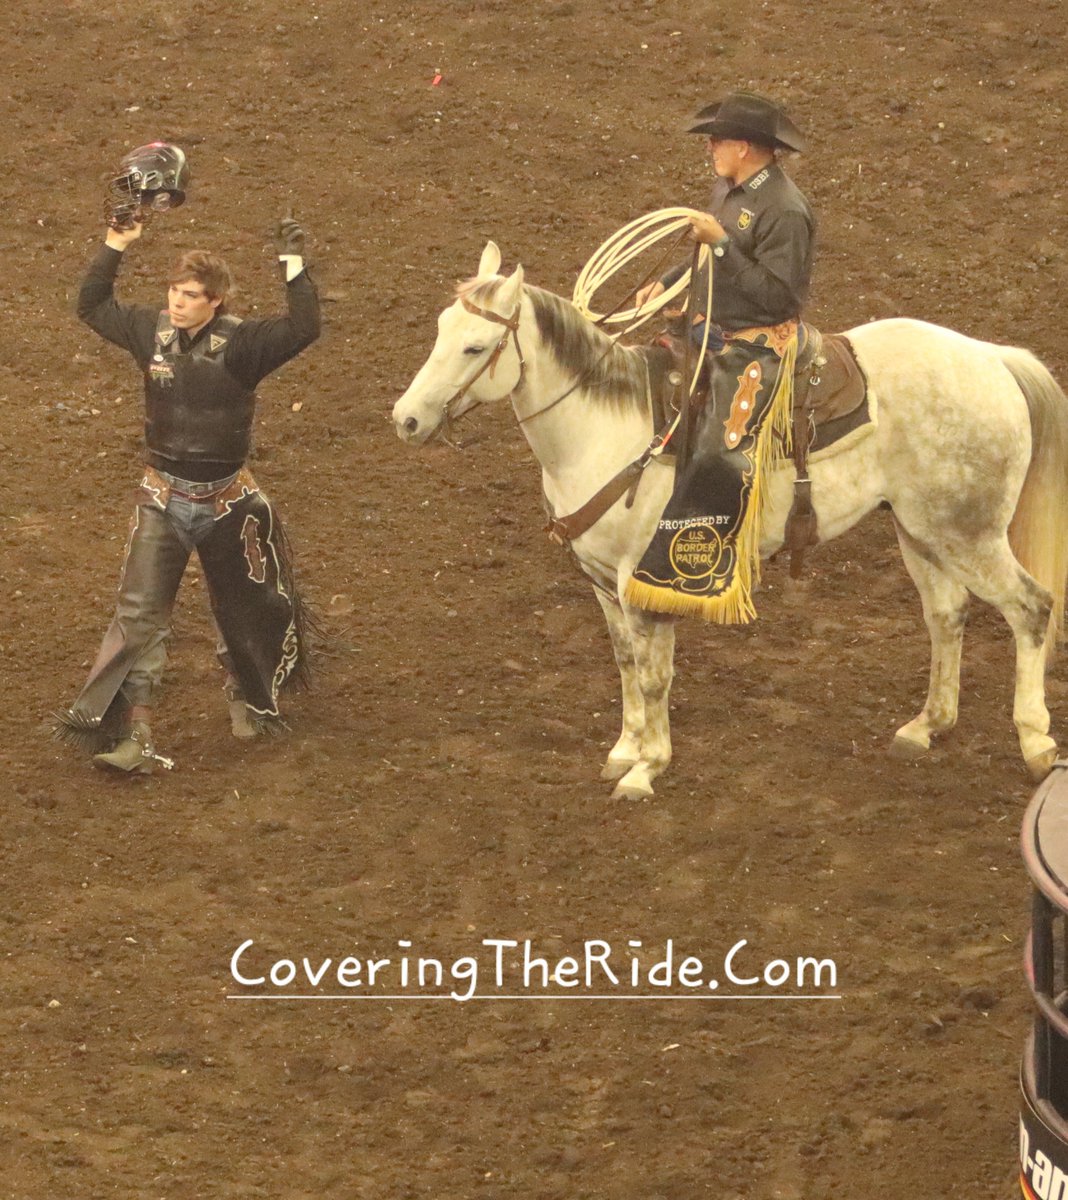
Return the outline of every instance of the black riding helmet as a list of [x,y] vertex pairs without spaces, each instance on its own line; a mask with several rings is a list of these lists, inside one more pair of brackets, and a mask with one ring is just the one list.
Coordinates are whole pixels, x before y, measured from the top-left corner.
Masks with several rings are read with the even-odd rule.
[[189,171],[184,153],[178,146],[165,142],[153,142],[134,149],[121,160],[116,182],[123,184],[130,193],[140,193],[142,203],[149,207],[158,194],[166,194],[169,199],[169,207],[177,207],[184,202],[189,179]]
[[185,201],[190,175],[185,154],[178,146],[167,142],[157,141],[138,147],[124,156],[108,188],[107,213],[109,223],[118,228],[129,227],[136,221],[143,219],[148,212],[165,210],[179,206]]

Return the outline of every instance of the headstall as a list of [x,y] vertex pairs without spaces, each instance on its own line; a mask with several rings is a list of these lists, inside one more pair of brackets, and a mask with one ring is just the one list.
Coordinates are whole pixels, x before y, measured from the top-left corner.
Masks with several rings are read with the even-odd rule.
[[[517,301],[516,306],[511,318],[505,318],[487,309],[483,309],[471,303],[465,298],[461,298],[461,303],[467,311],[488,321],[503,325],[505,329],[494,350],[471,378],[447,402],[444,409],[445,419],[448,424],[455,405],[461,401],[472,386],[487,370],[492,380],[499,359],[508,342],[509,336],[513,338],[519,365],[519,377],[514,387],[518,387],[522,380],[525,366],[525,361],[518,338],[518,331],[521,301]],[[464,415],[478,406],[477,402],[464,410]]]

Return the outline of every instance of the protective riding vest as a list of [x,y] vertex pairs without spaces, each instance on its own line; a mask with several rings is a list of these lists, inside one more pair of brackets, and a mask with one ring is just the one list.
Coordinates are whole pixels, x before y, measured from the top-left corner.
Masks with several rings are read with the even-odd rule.
[[226,370],[223,353],[241,319],[224,313],[183,353],[178,334],[166,311],[162,311],[157,324],[152,358],[145,372],[145,441],[150,455],[174,462],[216,462],[242,464],[249,454],[256,394]]

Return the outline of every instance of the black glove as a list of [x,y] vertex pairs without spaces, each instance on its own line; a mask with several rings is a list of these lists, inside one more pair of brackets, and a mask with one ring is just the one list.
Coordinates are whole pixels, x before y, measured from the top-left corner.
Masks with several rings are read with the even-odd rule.
[[276,249],[279,255],[292,255],[303,256],[304,251],[305,237],[303,229],[293,217],[287,215],[278,222],[274,237]]

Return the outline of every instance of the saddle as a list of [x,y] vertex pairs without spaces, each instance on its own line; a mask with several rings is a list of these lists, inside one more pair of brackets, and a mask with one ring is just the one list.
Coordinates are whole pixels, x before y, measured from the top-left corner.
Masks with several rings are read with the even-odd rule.
[[[795,366],[791,453],[796,472],[793,506],[787,520],[784,545],[791,555],[790,574],[794,579],[800,576],[805,550],[819,541],[816,516],[811,500],[811,481],[807,471],[809,454],[827,448],[870,421],[866,379],[846,335],[840,334],[824,336],[814,326],[803,324],[803,336]],[[697,390],[690,400],[679,441],[679,458],[685,462],[695,420],[710,392],[710,368],[706,359]],[[670,350],[679,370],[694,357],[691,349],[687,358],[687,336],[676,322],[655,339],[657,344]],[[746,330],[732,336],[743,341]]]
[[[795,367],[792,433],[792,456],[796,470],[794,503],[786,526],[785,544],[791,550],[791,576],[799,576],[805,549],[818,541],[815,512],[812,507],[807,465],[809,451],[827,447],[870,420],[867,402],[867,382],[845,335],[824,336],[807,324]],[[651,458],[665,449],[681,464],[687,462],[694,424],[711,391],[708,361],[703,364],[693,396],[688,396],[687,372],[693,369],[694,352],[680,323],[674,323],[647,347],[651,399],[657,436],[642,455],[621,470],[576,511],[558,518],[547,504],[548,521],[543,529],[554,543],[565,547],[589,529],[625,494],[630,507],[642,475]],[[681,404],[687,408],[668,449],[667,441]]]
[[795,371],[795,408],[808,409],[810,431],[809,450],[826,448],[871,418],[867,410],[867,381],[856,359],[847,337],[842,334],[824,336],[812,326],[804,325],[806,337],[800,350]]

